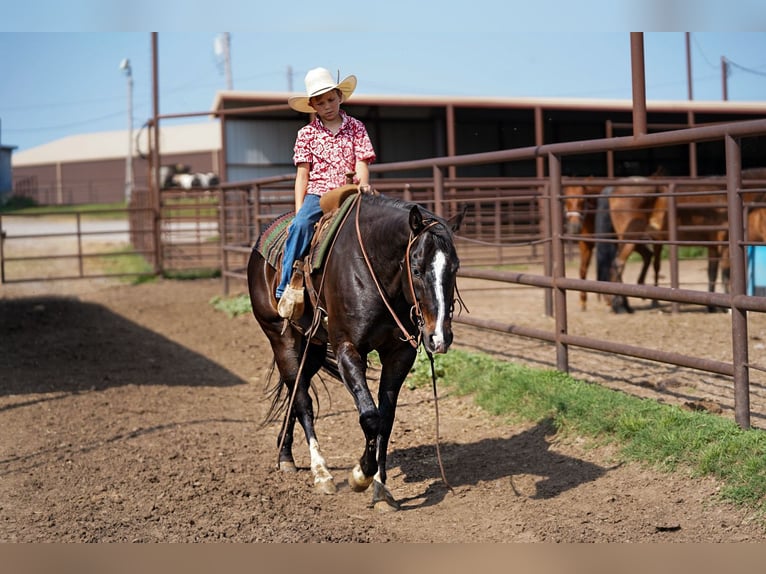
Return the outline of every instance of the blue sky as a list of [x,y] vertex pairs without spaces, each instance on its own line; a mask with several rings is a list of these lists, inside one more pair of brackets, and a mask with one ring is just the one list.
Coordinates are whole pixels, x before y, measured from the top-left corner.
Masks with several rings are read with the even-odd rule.
[[[310,67],[321,66],[359,77],[358,93],[517,97],[631,98],[629,31],[593,32],[576,30],[535,32],[507,25],[501,34],[491,22],[488,31],[460,30],[444,25],[428,29],[378,32],[335,30],[308,15],[299,24],[275,26],[269,31],[231,31],[233,85],[235,90],[286,91],[289,85],[288,70],[292,69],[292,89],[303,91],[303,76]],[[122,59],[130,58],[134,80],[134,125],[137,129],[151,114],[151,36],[149,32],[94,31],[32,32],[0,31],[0,142],[22,150],[73,134],[123,129],[127,126],[127,80],[119,68]],[[729,100],[750,101],[766,100],[766,32],[733,31],[729,32],[691,32],[694,100],[720,100],[722,96],[721,56],[731,61],[728,89]],[[218,32],[167,32],[159,32],[160,113],[200,112],[210,109],[217,90],[225,89],[225,78],[212,50]],[[683,32],[644,32],[647,94],[648,99],[687,99],[685,36]],[[367,27],[389,27],[390,22],[375,21]]]

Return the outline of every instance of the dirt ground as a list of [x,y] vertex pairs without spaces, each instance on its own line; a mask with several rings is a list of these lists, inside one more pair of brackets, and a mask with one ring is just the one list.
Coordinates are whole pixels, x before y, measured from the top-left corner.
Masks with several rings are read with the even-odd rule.
[[[0,285],[0,417],[5,431],[0,439],[0,542],[764,542],[766,531],[753,514],[718,501],[715,480],[694,478],[683,472],[666,474],[634,464],[620,464],[611,448],[592,448],[580,439],[559,440],[545,421],[514,426],[486,414],[467,397],[459,398],[442,391],[439,403],[443,462],[454,493],[441,482],[434,444],[434,406],[429,389],[403,390],[389,458],[389,485],[403,507],[399,513],[379,514],[368,508],[371,493],[353,493],[344,478],[362,451],[362,437],[351,396],[334,380],[320,386],[318,431],[323,451],[340,487],[336,496],[320,495],[312,490],[307,450],[298,434],[295,450],[299,473],[283,474],[275,469],[277,425],[259,427],[268,406],[264,392],[272,354],[251,315],[231,319],[208,304],[211,298],[222,293],[220,280],[164,281],[133,286],[102,280]],[[731,354],[728,316],[690,310],[677,314],[641,308],[631,316],[613,316],[591,296],[590,310],[571,314],[570,330],[655,341],[659,347],[697,349],[704,356],[722,359]],[[571,351],[572,374],[668,402],[707,401],[731,417],[729,383],[710,376],[635,360],[619,360],[595,353]],[[463,280],[460,290],[472,314],[548,326],[539,294]],[[457,326],[455,348],[490,351],[510,360],[548,368],[556,363],[551,345]],[[749,343],[756,352],[766,340],[766,323],[752,326]]]

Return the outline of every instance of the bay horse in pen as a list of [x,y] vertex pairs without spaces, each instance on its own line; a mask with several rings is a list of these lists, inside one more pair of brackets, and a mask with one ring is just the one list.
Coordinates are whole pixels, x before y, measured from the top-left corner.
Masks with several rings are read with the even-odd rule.
[[[292,452],[295,420],[302,426],[308,445],[315,488],[324,493],[334,493],[337,486],[322,454],[314,426],[313,404],[309,390],[312,379],[322,368],[341,381],[354,398],[363,436],[362,455],[347,477],[353,491],[364,491],[372,484],[372,506],[382,511],[400,508],[387,486],[387,455],[400,389],[416,358],[420,344],[429,355],[447,352],[453,340],[452,323],[459,263],[452,233],[457,230],[465,211],[449,222],[413,203],[396,200],[381,195],[356,193],[342,202],[346,214],[336,213],[334,221],[340,220],[331,245],[319,267],[312,262],[314,250],[304,261],[305,303],[302,315],[287,323],[278,315],[275,290],[278,273],[259,248],[263,235],[251,253],[247,272],[250,297],[254,316],[270,342],[279,376],[276,397],[291,395],[290,401],[280,401],[287,410],[278,438],[278,465],[284,471],[296,470]],[[378,352],[381,368],[376,404],[367,382],[367,358],[372,351]]]
[[[605,186],[581,185],[570,185],[562,187],[562,194],[564,198],[565,228],[566,233],[571,236],[579,236],[578,247],[580,257],[579,272],[580,279],[586,279],[595,247],[596,218],[598,206],[598,198]],[[585,311],[587,307],[587,291],[580,291],[580,304],[581,310]]]

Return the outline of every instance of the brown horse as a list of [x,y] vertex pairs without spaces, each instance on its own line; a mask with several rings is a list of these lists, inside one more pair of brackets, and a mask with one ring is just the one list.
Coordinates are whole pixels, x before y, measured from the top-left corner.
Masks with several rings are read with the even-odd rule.
[[[578,241],[578,246],[580,257],[579,275],[580,279],[586,279],[594,249],[596,245],[592,238],[595,232],[598,196],[604,188],[603,186],[593,186],[578,185],[574,186],[563,186],[562,193],[564,199],[565,221],[565,230],[568,235],[584,237]],[[580,291],[580,305],[583,312],[587,307],[587,291]]]
[[[399,392],[422,344],[427,354],[446,352],[453,341],[451,322],[455,297],[456,275],[459,263],[452,236],[463,216],[450,223],[416,205],[376,195],[358,195],[338,227],[333,244],[319,271],[309,261],[303,274],[307,277],[304,316],[288,324],[278,315],[275,294],[277,271],[266,258],[261,238],[251,254],[248,266],[248,282],[253,314],[270,342],[279,374],[274,405],[288,407],[279,438],[278,466],[284,471],[295,471],[292,449],[295,421],[301,424],[308,444],[315,487],[322,492],[333,493],[337,487],[322,455],[314,428],[314,413],[309,389],[312,377],[323,368],[340,380],[354,397],[364,438],[363,454],[347,478],[353,491],[362,491],[373,485],[372,505],[381,510],[398,509],[399,505],[386,487],[386,460]],[[368,356],[376,350],[381,364],[376,405],[367,383]]]
[[[729,293],[730,263],[728,245],[728,211],[725,186],[716,184],[683,184],[675,187],[679,194],[674,198],[677,216],[677,240],[691,243],[698,242],[706,248],[708,264],[708,291],[714,293],[720,266],[723,291]],[[652,235],[659,240],[668,240],[668,214],[670,196],[665,194],[657,199],[652,219],[655,229]]]
[[[642,266],[637,279],[637,284],[644,284],[650,264],[654,271],[654,285],[658,285],[662,245],[658,243],[647,244],[642,241],[657,239],[655,233],[661,224],[655,221],[658,217],[653,215],[661,187],[653,183],[649,177],[632,177],[622,180],[621,184],[615,185],[609,192],[608,204],[610,218],[618,244],[617,251],[611,266],[610,277],[612,281],[622,282],[624,269],[628,259],[634,251],[642,257]],[[615,312],[633,312],[624,296],[608,298]]]

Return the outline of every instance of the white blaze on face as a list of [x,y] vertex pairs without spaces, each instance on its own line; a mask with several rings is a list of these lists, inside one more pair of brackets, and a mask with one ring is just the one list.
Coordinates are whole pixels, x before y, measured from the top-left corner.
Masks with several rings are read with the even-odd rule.
[[446,302],[444,299],[444,291],[443,280],[447,264],[447,257],[442,251],[438,251],[435,256],[432,262],[432,271],[435,279],[434,288],[436,308],[436,322],[434,330],[433,339],[434,346],[438,347],[445,342],[444,333],[444,323],[447,312]]

